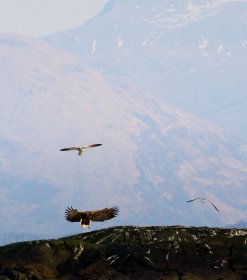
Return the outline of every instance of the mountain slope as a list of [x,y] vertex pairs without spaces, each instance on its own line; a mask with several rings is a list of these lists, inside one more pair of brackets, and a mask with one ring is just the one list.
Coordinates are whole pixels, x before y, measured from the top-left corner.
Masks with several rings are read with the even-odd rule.
[[[120,215],[111,221],[92,225],[93,229],[107,225],[133,224],[146,225],[188,224],[199,225],[222,225],[237,222],[246,218],[246,157],[245,146],[219,129],[180,111],[145,92],[141,91],[123,80],[113,82],[94,70],[90,70],[71,56],[40,41],[21,36],[1,35],[0,40],[0,57],[1,61],[0,92],[1,101],[0,106],[0,182],[0,226],[2,233],[17,232],[39,235],[57,235],[81,231],[79,224],[69,223],[63,217],[64,210],[68,205],[83,210],[98,209],[115,205],[120,206]],[[100,143],[104,145],[88,150],[81,158],[72,152],[59,152],[61,148],[72,145],[82,145],[88,143]],[[222,212],[218,213],[213,209],[201,203],[186,204],[185,201],[196,196],[205,196],[213,201]]]
[[77,28],[51,35],[46,38],[48,42],[73,54],[88,65],[114,77],[125,77],[144,89],[156,94],[166,101],[185,111],[198,115],[226,129],[231,133],[246,140],[246,107],[247,101],[245,91],[247,85],[246,66],[247,42],[245,12],[247,5],[247,1],[238,1],[234,0],[218,1],[170,1],[155,0],[149,1],[139,1],[112,0],[108,2],[101,14]]

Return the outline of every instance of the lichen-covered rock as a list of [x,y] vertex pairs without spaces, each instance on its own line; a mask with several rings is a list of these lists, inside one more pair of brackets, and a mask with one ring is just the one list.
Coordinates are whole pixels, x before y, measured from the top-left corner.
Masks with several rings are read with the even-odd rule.
[[205,227],[201,228],[175,226],[171,227],[115,227],[72,236],[55,240],[34,241],[18,243],[0,247],[0,280],[17,279],[21,280],[58,279],[122,279],[126,280],[133,279],[161,279],[182,280],[205,279],[209,280],[218,279],[229,279],[242,280],[247,279],[247,230],[211,228]]

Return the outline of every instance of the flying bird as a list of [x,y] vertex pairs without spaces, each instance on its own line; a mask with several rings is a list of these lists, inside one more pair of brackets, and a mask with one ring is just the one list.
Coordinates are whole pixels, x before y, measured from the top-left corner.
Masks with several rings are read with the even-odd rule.
[[65,218],[67,221],[74,222],[80,222],[82,228],[86,227],[90,228],[90,225],[91,221],[96,222],[103,222],[103,221],[111,219],[117,216],[119,211],[119,207],[115,206],[111,208],[105,208],[100,210],[90,211],[78,211],[77,209],[73,209],[72,206],[71,207],[67,207],[65,211]]
[[216,206],[210,201],[204,198],[197,198],[190,200],[186,201],[188,204],[188,202],[192,202],[196,200],[202,200],[203,203],[207,201],[208,202],[213,206],[216,211],[220,212]]
[[59,150],[62,151],[67,151],[74,150],[78,151],[78,155],[82,155],[83,151],[86,149],[99,146],[103,145],[101,144],[87,144],[89,145],[85,145],[81,147],[69,147],[61,149]]

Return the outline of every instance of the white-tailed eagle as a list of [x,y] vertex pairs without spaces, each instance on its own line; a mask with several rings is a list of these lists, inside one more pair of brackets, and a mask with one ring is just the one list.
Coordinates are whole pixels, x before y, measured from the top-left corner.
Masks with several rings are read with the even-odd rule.
[[103,222],[103,221],[111,219],[117,216],[119,211],[119,207],[115,206],[111,208],[105,208],[100,210],[90,211],[78,211],[77,209],[73,209],[71,205],[71,207],[67,207],[65,211],[65,218],[67,221],[74,222],[80,222],[82,228],[88,226],[89,229],[91,221],[96,222]]
[[82,155],[82,154],[85,149],[95,147],[103,145],[101,144],[87,144],[89,145],[85,145],[81,147],[69,147],[61,149],[59,150],[62,151],[67,151],[74,150],[78,151],[78,155]]

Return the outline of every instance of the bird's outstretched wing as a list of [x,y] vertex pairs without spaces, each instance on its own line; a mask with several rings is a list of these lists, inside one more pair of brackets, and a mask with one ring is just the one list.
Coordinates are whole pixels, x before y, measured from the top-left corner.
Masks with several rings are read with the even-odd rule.
[[81,218],[81,216],[82,212],[78,211],[77,209],[73,209],[72,206],[71,207],[67,207],[65,211],[65,218],[67,221],[74,222],[80,222]]
[[101,144],[90,144],[82,146],[82,149],[85,149],[95,147],[103,145]]
[[80,147],[68,147],[66,148],[60,149],[60,151],[64,151],[75,150],[80,151]]
[[200,200],[207,200],[203,198],[196,198],[191,200],[185,201],[187,202],[191,202],[199,199]]
[[92,211],[88,211],[84,213],[87,213],[90,220],[93,221],[103,221],[111,219],[117,216],[119,211],[119,207],[117,206],[115,206],[111,208],[105,208],[100,210]]
[[214,207],[216,211],[220,212],[218,208],[210,201],[208,200],[209,203]]

